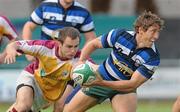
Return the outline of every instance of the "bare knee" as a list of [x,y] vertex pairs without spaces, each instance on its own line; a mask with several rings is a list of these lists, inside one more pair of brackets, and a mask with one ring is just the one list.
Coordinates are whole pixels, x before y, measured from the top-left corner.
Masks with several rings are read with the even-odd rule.
[[31,106],[24,104],[14,103],[8,110],[8,112],[17,112],[15,111],[20,112],[26,112],[31,110]]
[[31,88],[27,86],[22,86],[24,87],[19,88],[17,92],[16,102],[14,104],[14,108],[19,112],[25,112],[30,110],[32,106],[33,100],[33,92],[32,88]]
[[15,103],[14,107],[16,108],[18,112],[25,112],[30,110],[31,109],[31,105],[27,103]]

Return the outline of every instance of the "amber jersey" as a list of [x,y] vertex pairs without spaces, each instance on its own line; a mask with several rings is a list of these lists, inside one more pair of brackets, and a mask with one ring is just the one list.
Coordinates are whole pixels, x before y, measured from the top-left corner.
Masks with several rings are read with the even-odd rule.
[[[70,79],[70,74],[72,66],[77,60],[77,58],[73,58],[72,60],[62,60],[59,55],[58,53],[59,47],[59,43],[56,42],[51,40],[31,40],[27,41],[23,40],[21,41],[17,41],[17,44],[19,49],[18,50],[23,53],[32,55],[36,57],[38,61],[34,64],[35,65],[30,66],[34,68],[29,68],[29,70],[34,70],[29,72],[32,73],[33,73],[38,85],[41,89],[45,98],[50,101],[54,101],[58,99],[63,93],[67,83]],[[26,70],[28,70],[27,67]]]

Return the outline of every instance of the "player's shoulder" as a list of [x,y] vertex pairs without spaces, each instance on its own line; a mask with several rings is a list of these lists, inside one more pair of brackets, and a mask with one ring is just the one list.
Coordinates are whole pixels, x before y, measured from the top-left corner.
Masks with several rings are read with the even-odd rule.
[[76,1],[74,1],[74,6],[80,7],[85,9],[85,7],[83,5]]
[[127,30],[126,32],[131,35],[134,36],[135,35],[135,31],[133,31]]
[[135,32],[130,30],[119,28],[115,28],[117,29],[113,29],[108,33],[115,34],[116,37],[119,37],[130,38],[134,37],[135,33]]
[[58,0],[44,0],[43,3],[58,3]]
[[85,6],[80,3],[76,1],[75,0],[73,6],[79,9],[84,10],[84,11],[89,12],[86,8]]

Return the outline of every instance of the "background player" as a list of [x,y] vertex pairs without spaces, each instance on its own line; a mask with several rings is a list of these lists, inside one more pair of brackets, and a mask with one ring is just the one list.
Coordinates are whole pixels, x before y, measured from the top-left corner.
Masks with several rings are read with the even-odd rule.
[[3,63],[5,56],[5,54],[7,53],[3,52],[4,48],[6,45],[8,43],[12,41],[16,40],[16,39],[18,36],[14,26],[12,24],[8,18],[2,15],[0,15],[0,63]]

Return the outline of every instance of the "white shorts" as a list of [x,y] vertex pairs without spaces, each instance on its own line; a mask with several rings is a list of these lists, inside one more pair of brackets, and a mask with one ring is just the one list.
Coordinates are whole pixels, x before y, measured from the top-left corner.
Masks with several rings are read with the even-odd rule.
[[27,86],[29,86],[33,88],[34,94],[34,99],[32,108],[33,112],[39,112],[39,110],[40,110],[50,104],[49,103],[49,102],[43,98],[42,92],[39,87],[37,83],[34,78],[34,75],[24,70],[23,70],[19,76],[16,83],[17,83],[17,87],[22,85]]

